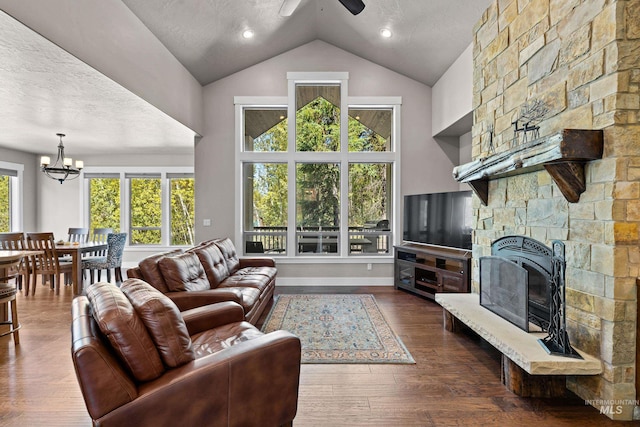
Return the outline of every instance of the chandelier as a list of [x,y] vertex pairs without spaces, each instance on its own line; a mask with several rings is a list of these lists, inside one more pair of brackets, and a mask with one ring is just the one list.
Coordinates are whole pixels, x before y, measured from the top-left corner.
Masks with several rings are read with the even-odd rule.
[[64,147],[62,139],[66,134],[59,133],[55,134],[60,138],[60,142],[58,146],[58,151],[57,158],[54,164],[51,166],[50,156],[41,156],[41,171],[46,174],[49,178],[59,181],[61,184],[68,179],[74,179],[78,177],[83,166],[83,161],[79,160],[76,160],[74,168],[72,158],[66,158],[64,154]]

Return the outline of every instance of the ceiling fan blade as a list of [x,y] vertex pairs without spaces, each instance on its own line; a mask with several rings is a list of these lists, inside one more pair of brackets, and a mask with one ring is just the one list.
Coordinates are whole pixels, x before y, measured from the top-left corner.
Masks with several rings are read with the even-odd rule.
[[302,0],[283,0],[279,13],[281,16],[286,17],[291,16],[292,14],[296,9],[301,1]]
[[360,13],[365,7],[365,3],[361,0],[339,0],[342,5],[346,8],[354,15],[356,15]]

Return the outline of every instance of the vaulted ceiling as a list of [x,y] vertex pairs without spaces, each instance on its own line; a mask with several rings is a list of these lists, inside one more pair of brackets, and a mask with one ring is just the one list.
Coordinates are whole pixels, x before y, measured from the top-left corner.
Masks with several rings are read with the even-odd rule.
[[[360,14],[353,16],[336,0],[303,0],[290,17],[283,17],[278,13],[283,0],[209,0],[203,1],[165,0],[121,0],[203,86],[207,84],[294,48],[318,39],[428,85],[433,85],[471,42],[473,27],[491,0],[364,0],[366,7]],[[152,146],[159,153],[192,149],[194,132],[1,11],[0,14],[0,146],[44,155],[55,150],[57,132],[67,133],[65,144],[68,152],[92,153],[143,152]],[[385,40],[379,35],[382,28],[390,29],[393,35]],[[255,36],[246,40],[241,33],[249,28]]]
[[[355,17],[336,0],[303,0],[290,17],[278,15],[283,0],[215,0],[192,2],[181,0],[122,0],[187,69],[204,85],[279,54],[314,40],[319,39],[428,85],[432,86],[451,64],[472,41],[472,29],[489,4],[490,0],[364,0],[365,9]],[[389,39],[382,38],[379,31],[385,27],[393,33]],[[242,32],[251,29],[255,36],[249,40],[242,38]]]

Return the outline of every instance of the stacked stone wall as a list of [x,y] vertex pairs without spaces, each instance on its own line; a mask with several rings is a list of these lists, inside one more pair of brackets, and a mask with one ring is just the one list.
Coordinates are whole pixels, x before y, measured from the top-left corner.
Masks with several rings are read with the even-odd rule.
[[[604,133],[604,159],[588,163],[585,170],[587,188],[577,203],[568,203],[545,170],[490,181],[488,206],[484,206],[476,199],[475,210],[473,289],[478,292],[478,257],[490,254],[491,241],[508,234],[526,235],[548,244],[556,238],[565,242],[567,263],[566,278],[567,323],[572,345],[603,360],[604,374],[591,377],[570,377],[568,387],[588,401],[635,400],[637,295],[636,280],[640,273],[640,0],[494,0],[474,29],[474,116],[472,154],[474,159],[489,156],[491,139],[496,152],[505,151],[515,144],[513,123],[519,116],[523,105],[534,100],[543,100],[550,109],[540,125],[540,137],[565,129],[602,129]],[[626,404],[620,414],[610,414],[613,418],[633,419],[634,405]]]

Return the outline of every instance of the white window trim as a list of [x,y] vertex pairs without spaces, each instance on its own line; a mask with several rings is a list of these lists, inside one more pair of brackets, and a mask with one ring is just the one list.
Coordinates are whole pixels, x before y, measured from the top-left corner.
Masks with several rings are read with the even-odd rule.
[[170,245],[170,225],[169,221],[170,213],[170,189],[168,183],[168,175],[175,174],[194,174],[194,167],[86,167],[81,171],[80,179],[82,179],[81,202],[84,227],[89,227],[90,223],[89,213],[89,183],[88,179],[84,179],[86,174],[118,174],[120,182],[120,204],[121,208],[120,223],[120,230],[125,230],[129,234],[130,226],[130,178],[126,178],[128,174],[151,174],[158,175],[161,180],[161,198],[162,204],[161,209],[162,221],[161,228],[162,242],[157,245],[130,245],[128,238],[127,241],[127,248],[144,250],[177,247]]
[[[288,72],[287,76],[288,80],[288,96],[281,97],[267,96],[234,96],[236,138],[235,151],[234,194],[239,195],[235,199],[235,242],[243,242],[243,211],[244,189],[242,183],[242,165],[246,162],[288,163],[288,177],[295,176],[295,162],[305,161],[306,153],[295,152],[295,120],[288,120],[288,152],[248,152],[244,150],[244,117],[243,110],[247,108],[287,108],[287,117],[295,117],[295,85],[299,83],[341,83],[341,111],[345,112],[341,117],[341,129],[348,129],[348,108],[392,107],[394,116],[393,121],[392,152],[348,153],[348,132],[341,132],[340,152],[309,153],[308,161],[341,163],[341,176],[348,176],[348,162],[392,163],[393,186],[392,190],[393,236],[390,247],[398,243],[401,235],[400,206],[401,135],[400,131],[402,96],[348,96],[348,80],[349,76],[347,72]],[[278,260],[288,263],[338,263],[386,262],[394,256],[391,247],[388,255],[378,256],[349,255],[348,239],[341,239],[340,255],[319,256],[305,255],[296,255],[294,250],[289,249],[286,256],[278,256]],[[295,180],[288,179],[288,218],[295,218]],[[296,227],[287,227],[287,248],[296,248]],[[341,179],[341,194],[348,194],[348,179]],[[348,203],[341,203],[341,218],[348,218]],[[341,222],[341,234],[347,235],[348,224]]]
[[0,169],[12,170],[16,172],[17,176],[10,180],[10,216],[10,224],[11,232],[18,232],[23,230],[23,225],[24,221],[23,216],[23,196],[24,174],[24,165],[22,164],[3,161],[0,161]]

